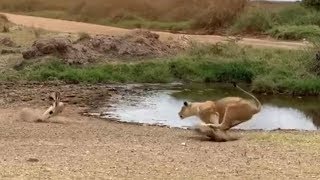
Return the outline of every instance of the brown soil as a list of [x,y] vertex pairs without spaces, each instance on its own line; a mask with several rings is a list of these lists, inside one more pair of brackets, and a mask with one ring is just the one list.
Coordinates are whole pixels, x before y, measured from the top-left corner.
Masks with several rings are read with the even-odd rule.
[[[6,15],[9,20],[10,21],[18,25],[23,25],[29,27],[41,28],[46,30],[53,31],[62,32],[79,33],[83,32],[91,34],[100,34],[114,36],[119,36],[127,34],[130,30],[119,28],[90,24],[86,23],[76,22],[61,20],[47,18],[35,17],[5,13],[0,13]],[[279,41],[264,39],[244,38],[238,41],[239,44],[247,45],[257,47],[266,47],[277,48],[294,49],[300,48],[307,46],[301,42],[297,42]],[[188,39],[195,40],[201,42],[213,43],[229,41],[227,37],[211,35],[187,35]],[[181,35],[164,32],[157,32],[162,40],[174,39],[175,40],[180,40]]]
[[[2,103],[0,122],[0,142],[1,146],[0,157],[0,179],[259,179],[320,179],[319,164],[320,136],[319,132],[262,132],[246,131],[234,132],[242,136],[241,140],[224,143],[205,141],[191,131],[161,127],[132,125],[97,119],[80,115],[93,105],[101,106],[97,102],[108,104],[108,98],[121,89],[113,89],[106,86],[96,86],[53,84],[1,84],[0,92],[0,99]],[[46,97],[52,90],[60,90],[68,106],[61,116],[66,119],[65,123],[37,123],[23,122],[19,120],[18,111],[24,107],[43,109],[49,105]]]
[[94,61],[100,57],[115,58],[133,58],[160,57],[173,54],[177,51],[179,46],[176,42],[172,41],[170,43],[166,43],[159,40],[159,35],[150,31],[136,30],[122,36],[118,37],[103,35],[98,35],[91,37],[89,36],[83,39],[73,42],[71,40],[64,37],[57,37],[41,39],[37,40],[33,43],[32,47],[21,53],[25,59],[29,59],[49,55],[53,55],[63,59],[70,64],[86,64]]

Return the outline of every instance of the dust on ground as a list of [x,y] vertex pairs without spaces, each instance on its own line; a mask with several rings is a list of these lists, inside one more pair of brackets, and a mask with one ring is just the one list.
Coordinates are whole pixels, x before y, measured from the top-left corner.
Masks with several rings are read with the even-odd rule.
[[[87,86],[83,85],[47,84],[12,84],[2,83],[0,90],[0,99],[5,102],[5,107],[0,108],[0,142],[1,146],[0,157],[0,179],[87,179],[91,178],[112,179],[230,179],[255,179],[259,178],[266,179],[320,179],[318,167],[320,163],[319,157],[320,153],[320,133],[316,132],[280,131],[271,132],[255,131],[234,131],[243,137],[239,140],[225,143],[218,143],[206,141],[189,130],[173,129],[162,127],[126,124],[83,116],[81,114],[99,102],[108,103],[108,98],[122,89],[110,87],[106,85]],[[64,124],[54,123],[32,123],[19,121],[17,112],[21,107],[44,108],[47,104],[46,96],[53,90],[58,90],[63,94],[62,101],[68,101],[68,106],[61,116],[69,120]]]

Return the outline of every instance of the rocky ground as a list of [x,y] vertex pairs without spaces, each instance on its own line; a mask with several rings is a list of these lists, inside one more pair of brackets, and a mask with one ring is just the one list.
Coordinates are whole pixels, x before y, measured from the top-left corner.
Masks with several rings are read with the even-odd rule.
[[[90,86],[80,85],[48,84],[14,84],[2,83],[0,90],[1,107],[0,126],[0,175],[1,179],[118,179],[258,179],[320,179],[320,174],[318,168],[320,164],[319,156],[320,144],[320,134],[316,132],[279,132],[245,131],[233,132],[242,136],[241,140],[225,143],[216,143],[203,139],[191,131],[151,126],[144,126],[125,124],[83,116],[81,114],[91,108],[102,105],[96,102],[102,102],[107,106],[109,97],[122,90],[103,85]],[[69,105],[60,117],[66,120],[62,123],[46,123],[22,122],[19,118],[19,110],[24,107],[28,107],[42,110],[48,105],[47,94],[58,89],[62,94],[62,99]]]

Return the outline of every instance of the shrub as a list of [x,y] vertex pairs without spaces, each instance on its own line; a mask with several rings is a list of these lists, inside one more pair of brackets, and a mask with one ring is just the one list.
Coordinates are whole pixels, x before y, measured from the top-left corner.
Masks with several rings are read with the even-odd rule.
[[235,23],[231,28],[230,31],[232,34],[245,33],[261,33],[265,32],[272,27],[272,17],[270,13],[262,9],[250,9],[250,10],[240,16]]
[[8,19],[5,15],[1,14],[0,15],[0,23],[7,23],[10,21]]
[[34,35],[37,39],[40,38],[43,33],[43,29],[38,28],[34,27],[32,27],[31,30],[32,31]]
[[214,3],[211,3],[208,8],[201,13],[193,19],[193,22],[192,27],[197,29],[202,28],[200,29],[205,29],[212,32],[216,31],[218,28],[225,27],[231,24],[238,16],[238,15],[242,13],[245,8],[247,4],[247,0],[215,0]]
[[8,26],[9,25],[4,24],[3,27],[2,31],[3,33],[7,33],[11,31],[10,30]]
[[91,38],[90,34],[89,34],[85,32],[82,32],[78,33],[78,41],[86,40]]
[[320,27],[315,25],[307,25],[303,26],[291,25],[286,25],[282,26],[277,26],[268,31],[268,34],[278,39],[293,40],[300,40],[304,38],[311,39],[315,38],[320,37]]
[[8,18],[4,15],[0,14],[0,29],[1,27],[0,32],[6,33],[10,31],[9,26],[9,22]]
[[281,10],[277,13],[275,18],[275,22],[281,25],[283,24],[294,25],[319,25],[320,27],[320,12],[318,11],[308,9],[301,6],[291,6],[293,7],[288,7]]
[[320,10],[320,0],[303,0],[302,3],[304,5],[307,7],[316,8],[314,9]]

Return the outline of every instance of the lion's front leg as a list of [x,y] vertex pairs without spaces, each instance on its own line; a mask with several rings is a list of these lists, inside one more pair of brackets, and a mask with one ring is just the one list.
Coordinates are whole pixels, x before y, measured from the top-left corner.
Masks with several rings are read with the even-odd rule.
[[215,129],[226,130],[230,129],[232,126],[233,115],[232,114],[233,111],[236,112],[237,106],[230,106],[226,107],[226,110],[224,115],[223,120],[221,124],[217,123],[218,124],[206,124],[206,126],[210,127]]
[[[219,125],[219,113],[217,112],[215,113],[210,115],[209,117],[210,118],[205,121],[203,119],[202,121],[198,126],[198,128],[204,127],[208,127],[212,128],[209,126],[215,125]],[[207,122],[209,123],[206,123]]]
[[219,120],[220,116],[218,112],[215,113],[210,115],[210,120],[209,118],[210,124],[214,124],[218,125],[219,124]]

